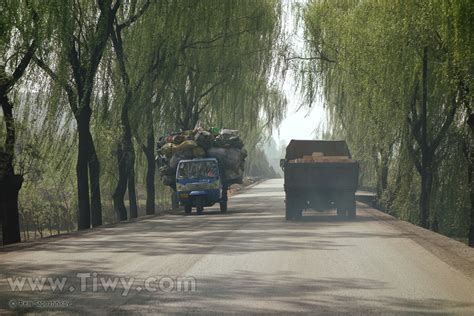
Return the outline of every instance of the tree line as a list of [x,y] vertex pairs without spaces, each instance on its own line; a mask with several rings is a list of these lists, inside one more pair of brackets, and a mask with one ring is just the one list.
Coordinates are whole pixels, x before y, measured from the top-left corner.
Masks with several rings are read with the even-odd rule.
[[236,128],[240,130],[249,150],[249,164],[260,159],[262,152],[257,146],[274,125],[282,120],[286,102],[272,78],[278,72],[282,5],[278,0],[199,1],[162,0],[33,1],[0,0],[0,101],[3,113],[0,136],[4,141],[0,148],[0,192],[2,244],[20,242],[20,222],[24,233],[42,234],[46,226],[51,232],[95,227],[107,222],[138,217],[141,201],[146,214],[155,214],[157,204],[166,204],[169,192],[156,180],[155,149],[158,135],[173,131],[192,129],[198,125]]
[[300,86],[304,92],[309,105],[321,93],[329,113],[331,138],[347,139],[354,156],[361,161],[362,184],[376,188],[379,206],[392,214],[420,225],[467,242],[470,246],[474,246],[474,110],[473,106],[474,76],[474,2],[467,0],[445,1],[310,1],[304,9],[302,16],[305,27],[306,52],[298,64]]

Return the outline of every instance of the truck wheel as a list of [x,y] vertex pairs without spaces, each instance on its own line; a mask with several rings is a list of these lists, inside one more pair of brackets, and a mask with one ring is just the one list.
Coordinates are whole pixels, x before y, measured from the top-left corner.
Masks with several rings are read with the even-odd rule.
[[227,212],[227,201],[224,201],[220,202],[220,211],[223,213]]
[[347,216],[346,215],[346,211],[344,207],[345,206],[340,205],[342,206],[338,206],[337,209],[337,216],[342,218],[343,217]]
[[349,207],[348,208],[347,214],[348,218],[353,219],[357,218],[356,217],[356,208],[355,197],[353,197],[351,201],[348,204]]
[[285,216],[286,220],[293,220],[300,219],[302,214],[302,211],[297,209],[297,204],[295,201],[295,199],[287,195],[286,198],[285,202],[286,204],[286,212]]
[[192,205],[188,204],[187,204],[184,206],[185,214],[191,214],[192,210]]
[[302,210],[294,210],[293,212],[293,216],[294,220],[301,220],[302,216]]
[[204,208],[203,204],[203,200],[202,197],[197,197],[195,200],[196,207],[197,213],[198,215],[202,215],[203,213]]
[[286,206],[285,213],[285,219],[287,220],[289,220],[293,219],[292,206],[291,204],[290,206],[290,200],[287,196],[285,202]]
[[347,216],[349,218],[355,218],[356,209],[354,192],[349,192],[343,191],[345,192],[341,192],[340,200],[336,203],[337,207],[337,212],[338,216],[343,217]]
[[286,210],[285,214],[285,218],[286,220],[290,220],[292,219],[292,215],[291,211],[287,210]]

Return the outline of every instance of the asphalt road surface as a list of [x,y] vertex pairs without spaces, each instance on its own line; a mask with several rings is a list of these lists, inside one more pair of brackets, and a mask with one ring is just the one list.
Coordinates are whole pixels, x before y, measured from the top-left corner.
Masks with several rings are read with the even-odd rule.
[[[461,269],[422,245],[415,238],[416,232],[406,233],[361,203],[358,208],[358,218],[352,221],[338,220],[334,212],[319,214],[308,212],[301,222],[287,222],[284,218],[284,197],[282,180],[268,180],[230,198],[228,214],[220,214],[216,208],[211,208],[201,216],[172,215],[149,217],[139,221],[56,238],[0,253],[0,313],[27,312],[87,313],[92,314],[142,313],[237,313],[256,313],[385,314],[474,314],[474,279]],[[34,284],[33,276],[46,282],[42,290],[32,290],[30,284]],[[58,282],[65,278],[63,288],[53,291],[49,282],[56,278]],[[115,289],[104,289],[108,281],[115,282]],[[18,290],[23,279],[23,290]],[[15,280],[18,287],[12,290]],[[467,255],[472,250],[466,247]]]

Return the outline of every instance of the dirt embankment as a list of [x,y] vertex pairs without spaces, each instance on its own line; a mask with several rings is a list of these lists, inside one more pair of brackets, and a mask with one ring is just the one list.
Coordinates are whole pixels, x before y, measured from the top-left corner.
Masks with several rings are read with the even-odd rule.
[[469,247],[463,243],[432,231],[398,219],[392,216],[377,210],[365,204],[358,202],[358,208],[362,208],[371,215],[386,224],[404,233],[417,243],[440,259],[448,264],[452,267],[462,272],[474,280],[474,248]]

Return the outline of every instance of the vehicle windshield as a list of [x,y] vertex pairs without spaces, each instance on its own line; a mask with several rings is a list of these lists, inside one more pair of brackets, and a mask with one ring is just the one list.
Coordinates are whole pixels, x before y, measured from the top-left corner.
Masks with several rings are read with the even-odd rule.
[[218,174],[217,165],[215,161],[197,161],[195,162],[191,161],[189,162],[179,163],[178,175],[178,179],[192,179],[213,178],[217,178]]

